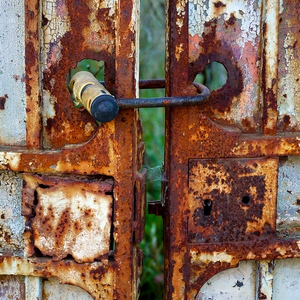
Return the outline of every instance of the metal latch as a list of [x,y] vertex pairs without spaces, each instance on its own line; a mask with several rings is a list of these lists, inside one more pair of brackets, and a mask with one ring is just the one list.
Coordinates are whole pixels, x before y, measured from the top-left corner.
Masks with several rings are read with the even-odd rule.
[[[109,93],[104,86],[94,77],[92,73],[85,71],[81,71],[72,76],[69,86],[70,93],[74,96],[76,105],[83,105],[98,122],[108,122],[114,119],[117,115],[120,109],[136,108],[159,107],[182,106],[194,105],[202,103],[209,96],[210,92],[206,86],[198,83],[193,83],[197,90],[198,95],[194,96],[178,97],[146,98],[115,99],[115,97]],[[154,84],[164,88],[164,80],[160,80],[158,81],[140,81],[140,85],[144,88],[149,84],[149,88],[153,88]]]

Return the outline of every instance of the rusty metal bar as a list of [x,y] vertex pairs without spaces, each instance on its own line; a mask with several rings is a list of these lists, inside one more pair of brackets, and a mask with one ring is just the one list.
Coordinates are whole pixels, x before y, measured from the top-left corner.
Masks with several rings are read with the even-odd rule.
[[29,149],[40,149],[41,145],[41,131],[42,127],[40,107],[40,74],[39,70],[40,62],[39,47],[40,49],[39,33],[40,17],[35,8],[40,6],[40,0],[31,1],[27,0],[25,2],[25,10],[26,8],[25,19],[26,32],[25,41],[26,45],[25,49],[26,87],[26,110],[27,114],[26,125],[26,144]]
[[144,80],[140,80],[139,83],[139,88],[142,89],[152,89],[165,88],[165,79],[148,79]]
[[199,94],[196,96],[174,97],[152,98],[148,98],[126,99],[120,99],[118,102],[119,107],[123,109],[130,108],[136,108],[159,107],[163,107],[182,106],[186,106],[200,104],[206,100],[210,93],[209,89],[203,85],[194,82],[194,86],[196,87]]
[[262,84],[263,108],[262,129],[264,134],[276,135],[277,117],[277,101],[278,79],[278,29],[279,3],[275,0],[268,0],[262,3],[264,3],[263,11],[264,10],[263,30],[262,41],[263,46],[262,57]]
[[[114,119],[117,115],[119,111],[119,108],[128,109],[136,108],[159,107],[184,106],[196,105],[201,103],[209,96],[210,92],[208,88],[201,84],[197,83],[193,83],[193,85],[199,94],[195,96],[151,98],[127,98],[116,100],[94,76],[91,72],[82,71],[75,74],[70,80],[69,89],[75,99],[75,105],[82,104],[98,122],[108,122]],[[161,87],[165,85],[165,80],[151,80],[141,83],[143,88],[147,88],[157,86]]]

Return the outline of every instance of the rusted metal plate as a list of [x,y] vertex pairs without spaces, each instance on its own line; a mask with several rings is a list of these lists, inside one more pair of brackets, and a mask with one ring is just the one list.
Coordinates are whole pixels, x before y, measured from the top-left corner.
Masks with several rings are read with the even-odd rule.
[[24,37],[25,33],[24,18],[24,5],[23,1],[17,0],[10,1],[1,1],[0,24],[0,111],[0,145],[15,145],[24,146],[26,142],[26,114],[25,89],[25,84]]
[[[8,143],[4,142],[0,152],[0,169],[10,176],[1,178],[1,195],[12,201],[5,209],[10,210],[17,201],[19,210],[21,202],[26,225],[24,233],[24,219],[19,211],[20,224],[14,221],[20,232],[16,238],[20,245],[15,245],[13,240],[1,255],[0,273],[26,276],[57,277],[60,282],[78,286],[87,291],[94,299],[138,299],[138,285],[142,264],[142,254],[137,245],[143,237],[143,230],[140,224],[144,219],[145,200],[144,195],[144,173],[138,173],[142,165],[144,146],[141,140],[141,128],[138,111],[131,109],[121,112],[113,122],[99,126],[88,113],[74,108],[66,84],[69,71],[81,60],[87,58],[105,62],[105,86],[117,98],[132,98],[138,95],[138,50],[136,46],[138,40],[139,2],[131,0],[79,1],[25,0],[24,5],[18,2],[21,16],[15,15],[16,21],[24,30],[19,32],[23,44],[17,49],[24,54],[15,60],[19,67],[24,66],[22,62],[25,52],[25,72],[12,79],[22,86],[23,92],[21,107],[15,100],[17,116],[16,120],[23,126],[23,135],[16,143],[12,140]],[[41,297],[40,279],[35,280],[31,278],[25,279],[29,298]],[[24,187],[21,195],[21,186],[15,191],[9,180],[18,176],[16,182],[21,184],[21,177],[11,170],[24,173]],[[5,93],[2,103],[6,111],[11,95]],[[10,48],[16,43],[9,43],[5,54],[14,53]],[[4,188],[6,180],[11,187],[9,192]],[[10,76],[7,65],[5,65],[5,74]],[[6,118],[2,124],[11,125]],[[18,112],[26,109],[26,116]],[[48,292],[53,288],[48,286],[44,290]],[[6,28],[6,20],[0,25]],[[25,16],[25,30],[22,24]]]
[[221,159],[219,160],[190,160],[189,165],[189,183],[190,205],[190,215],[188,225],[189,242],[205,243],[214,242],[235,242],[251,240],[256,240],[260,238],[267,238],[269,234],[274,235],[275,231],[276,213],[276,199],[277,173],[278,163],[277,159]]
[[104,255],[108,255],[110,247],[111,227],[113,198],[112,197],[112,186],[113,182],[110,180],[90,179],[69,179],[58,177],[50,177],[26,174],[22,176],[24,177],[23,199],[23,206],[22,213],[27,217],[25,221],[29,224],[27,230],[32,231],[33,247],[45,256],[51,256],[55,260],[60,260],[70,255],[78,262],[93,262],[96,258],[99,259]]
[[[165,238],[165,299],[194,299],[205,282],[215,274],[229,268],[237,267],[241,260],[256,260],[295,257],[299,256],[299,241],[295,239],[281,239],[276,236],[276,209],[278,160],[278,156],[300,155],[299,133],[278,134],[277,118],[278,110],[277,99],[280,87],[278,80],[282,40],[277,33],[282,30],[279,17],[286,13],[285,6],[289,2],[267,1],[192,1],[169,0],[167,7],[167,36],[166,89],[167,95],[194,95],[191,84],[197,74],[202,72],[207,64],[213,61],[222,62],[228,73],[227,82],[221,89],[215,90],[202,106],[187,108],[174,108],[166,110],[166,154],[165,167],[168,180],[164,210]],[[299,4],[293,4],[291,9],[295,11]],[[248,206],[252,200],[253,210]],[[210,205],[212,211],[206,212]],[[284,34],[289,35],[287,28]],[[294,55],[291,59],[299,59]],[[267,286],[261,286],[261,291]]]

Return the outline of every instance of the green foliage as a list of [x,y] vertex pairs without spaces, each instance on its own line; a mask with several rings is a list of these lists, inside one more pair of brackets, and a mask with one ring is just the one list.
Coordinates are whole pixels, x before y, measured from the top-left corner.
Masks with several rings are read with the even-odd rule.
[[[163,0],[151,1],[141,0],[141,17],[140,40],[140,77],[143,79],[149,79],[164,78],[165,37],[165,3]],[[143,250],[144,254],[143,271],[141,278],[141,288],[140,299],[146,300],[149,299],[163,299],[163,281],[164,267],[163,244],[163,223],[162,218],[147,213],[146,218],[145,237],[140,246]],[[147,174],[147,200],[161,200],[161,172],[164,155],[164,108],[147,108],[140,111],[143,129],[143,140],[146,144],[145,165],[148,169]],[[140,97],[147,98],[164,96],[164,89],[158,90],[140,90]]]

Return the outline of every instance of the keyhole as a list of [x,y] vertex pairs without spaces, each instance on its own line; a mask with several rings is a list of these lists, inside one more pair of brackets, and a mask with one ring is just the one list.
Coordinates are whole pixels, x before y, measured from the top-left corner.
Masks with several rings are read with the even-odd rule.
[[208,199],[207,199],[203,201],[204,215],[205,216],[209,216],[211,213],[212,205],[212,201]]
[[242,197],[242,202],[243,204],[247,204],[251,201],[251,197],[248,195],[246,195]]

